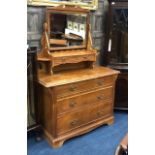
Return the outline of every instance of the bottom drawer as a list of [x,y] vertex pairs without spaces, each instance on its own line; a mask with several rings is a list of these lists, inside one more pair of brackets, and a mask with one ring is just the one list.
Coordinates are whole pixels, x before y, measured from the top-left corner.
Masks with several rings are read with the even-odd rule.
[[89,110],[88,116],[88,120],[91,121],[98,119],[99,119],[108,115],[112,114],[112,101],[105,101],[107,102],[103,102],[105,103],[101,105],[96,107]]
[[83,124],[87,123],[86,111],[80,110],[81,111],[77,111],[73,113],[66,114],[61,117],[60,116],[57,120],[57,133],[60,134],[64,133],[80,126]]
[[58,134],[62,134],[71,130],[77,128],[90,122],[94,120],[99,119],[108,115],[109,113],[109,116],[112,112],[112,101],[108,100],[110,101],[106,101],[102,104],[97,105],[92,107],[88,109],[88,108],[81,109],[77,111],[63,115],[62,116],[62,117],[57,118],[57,132]]

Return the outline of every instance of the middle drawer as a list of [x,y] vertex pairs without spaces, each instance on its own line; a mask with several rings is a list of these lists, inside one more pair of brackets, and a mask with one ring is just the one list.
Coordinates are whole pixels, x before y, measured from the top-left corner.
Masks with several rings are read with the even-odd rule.
[[97,104],[101,103],[106,100],[108,99],[112,99],[113,95],[113,88],[111,85],[110,87],[106,87],[106,88],[95,91],[91,91],[86,93],[84,93],[80,95],[76,95],[72,97],[70,97],[63,99],[59,99],[57,103],[57,114],[59,115],[64,113],[68,111],[76,110],[77,108],[81,108],[85,106],[88,106],[90,104]]

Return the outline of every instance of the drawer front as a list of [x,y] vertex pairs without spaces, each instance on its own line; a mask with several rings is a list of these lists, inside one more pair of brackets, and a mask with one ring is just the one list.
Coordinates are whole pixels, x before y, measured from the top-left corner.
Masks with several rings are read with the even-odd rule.
[[89,117],[88,115],[88,121],[93,121],[98,119],[102,119],[100,118],[107,116],[112,115],[113,106],[112,105],[112,100],[108,100],[103,103],[105,104],[102,104],[90,110],[89,115],[88,113]]
[[79,111],[77,111],[73,113],[71,113],[64,115],[63,116],[58,118],[57,121],[57,132],[58,134],[62,134],[66,132],[76,128],[82,125],[83,124],[87,123],[87,118],[85,114],[85,111],[81,110]]
[[53,61],[53,67],[56,66],[63,64],[70,63],[76,63],[84,61],[96,61],[96,57],[95,54],[93,54],[91,55],[77,56],[63,57],[57,58],[54,60]]
[[71,98],[63,99],[62,99],[57,102],[57,112],[58,114],[62,114],[68,111],[72,110],[76,110],[77,108],[81,108],[85,106],[89,106],[91,104],[98,104],[103,102],[108,99],[112,99],[113,91],[113,87],[111,86],[109,87],[107,87],[104,89],[99,90],[94,92],[90,92],[84,93],[81,95],[76,96]]
[[84,108],[77,111],[66,114],[61,117],[57,118],[57,134],[59,135],[69,131],[77,128],[90,122],[94,121],[98,119],[100,119],[106,116],[111,115],[112,111],[112,101],[106,101],[100,105],[96,105],[89,108]]
[[113,76],[110,76],[106,77],[90,80],[85,81],[81,82],[74,83],[68,84],[61,86],[56,87],[55,89],[57,96],[57,98],[66,97],[80,92],[85,91],[92,90],[98,88],[103,88],[108,86],[112,86],[113,84]]

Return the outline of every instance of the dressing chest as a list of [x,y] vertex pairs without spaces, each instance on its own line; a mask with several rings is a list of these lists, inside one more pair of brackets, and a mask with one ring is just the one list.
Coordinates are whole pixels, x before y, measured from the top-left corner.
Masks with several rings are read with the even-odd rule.
[[[37,57],[39,63],[38,74],[38,95],[40,119],[44,132],[45,136],[50,144],[55,148],[61,147],[65,140],[88,132],[98,127],[103,124],[112,124],[114,120],[113,112],[113,108],[115,84],[116,79],[119,72],[105,67],[94,66],[96,59],[96,50],[92,48],[90,29],[88,12],[89,11],[78,8],[70,8],[62,6],[64,7],[48,8],[47,11],[47,20],[44,26],[45,30],[42,39],[42,49]],[[77,16],[79,20],[78,22],[72,21]],[[82,27],[82,30],[78,30],[73,26]],[[55,25],[51,25],[54,21],[56,18]],[[73,12],[74,18],[70,16]],[[59,26],[60,22],[63,27]],[[68,23],[71,24],[68,28]],[[51,27],[56,27],[52,29]],[[84,21],[80,21],[84,19]]]

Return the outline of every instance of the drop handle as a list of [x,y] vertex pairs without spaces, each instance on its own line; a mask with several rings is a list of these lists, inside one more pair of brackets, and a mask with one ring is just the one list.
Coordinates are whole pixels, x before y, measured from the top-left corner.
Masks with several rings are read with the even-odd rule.
[[98,111],[96,115],[98,116],[96,117],[101,117],[103,114],[103,112],[101,111],[99,113]]
[[85,56],[82,58],[87,59],[87,57]]
[[104,96],[102,94],[101,96],[97,96],[98,101],[99,100],[103,100],[104,98]]
[[70,125],[73,126],[77,125],[78,121],[79,120],[72,120],[74,121],[70,122]]
[[62,58],[61,61],[64,62],[66,61],[65,58]]
[[102,86],[103,85],[103,81],[99,81],[97,82],[98,86]]
[[69,106],[72,108],[76,106],[76,102],[73,101],[69,103]]

